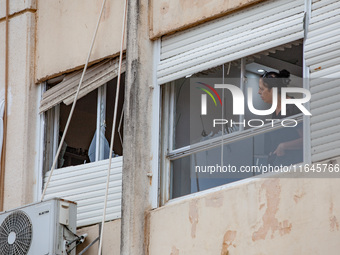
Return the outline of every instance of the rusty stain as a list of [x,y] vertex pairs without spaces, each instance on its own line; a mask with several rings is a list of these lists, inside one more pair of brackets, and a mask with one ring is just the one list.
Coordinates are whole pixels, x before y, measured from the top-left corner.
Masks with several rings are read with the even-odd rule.
[[289,220],[284,220],[286,221],[280,222],[279,227],[279,232],[281,236],[286,235],[284,234],[289,234],[291,232],[292,224],[287,221]]
[[190,222],[192,225],[191,230],[191,234],[192,238],[195,238],[196,236],[196,229],[198,221],[198,213],[197,202],[198,201],[194,200],[190,202],[189,211],[189,218]]
[[281,236],[290,233],[292,228],[292,224],[287,221],[279,222],[277,218],[276,219],[276,214],[278,210],[280,199],[281,189],[280,184],[278,179],[268,180],[263,183],[260,190],[265,190],[267,203],[267,207],[265,212],[262,218],[263,224],[258,230],[253,233],[252,238],[253,241],[264,240],[271,229],[271,238],[274,238],[274,234],[277,230]]
[[333,233],[335,230],[339,231],[339,223],[336,217],[337,216],[332,216],[334,217],[330,217],[330,229]]
[[144,238],[145,250],[145,254],[149,254],[150,244],[150,219],[151,215],[150,211],[146,210],[146,212],[144,216],[145,223],[144,224]]
[[333,209],[334,205],[332,201],[330,208],[330,231],[333,232],[336,230],[337,231],[339,231],[339,223],[336,217],[333,213]]
[[229,253],[229,247],[231,246],[236,247],[236,245],[232,243],[235,241],[235,240],[237,232],[236,231],[232,231],[228,230],[225,234],[223,240],[221,255],[228,255]]
[[294,195],[294,199],[295,203],[298,203],[300,199],[304,196],[305,196],[306,193],[303,191],[299,192],[298,194]]
[[205,204],[207,207],[211,207],[215,208],[222,207],[223,205],[223,201],[224,197],[222,192],[219,192],[219,193],[207,196],[205,199]]
[[320,67],[318,67],[314,69],[315,71],[320,70],[322,69],[321,65]]
[[174,246],[173,245],[172,250],[170,254],[171,255],[179,255],[179,249],[178,249]]

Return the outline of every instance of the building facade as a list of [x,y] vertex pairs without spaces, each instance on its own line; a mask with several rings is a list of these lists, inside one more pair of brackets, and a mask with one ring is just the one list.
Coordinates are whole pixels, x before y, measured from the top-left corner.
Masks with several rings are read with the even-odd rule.
[[[339,103],[340,51],[340,3],[335,0],[276,0],[198,1],[192,0],[126,1],[126,25],[124,29],[124,1],[106,1],[100,18],[102,1],[3,1],[0,10],[0,81],[2,114],[1,195],[1,211],[8,210],[45,199],[59,197],[77,202],[77,234],[88,234],[85,242],[77,247],[77,254],[98,254],[99,238],[103,227],[102,254],[293,254],[338,254],[340,231],[339,177],[340,169]],[[292,129],[286,121],[270,122],[271,113],[259,117],[255,112],[269,109],[257,94],[260,78],[268,71],[290,70],[288,89],[303,89],[305,95],[290,93],[287,98],[304,101],[300,108],[307,111],[287,117],[297,125]],[[280,138],[279,144],[294,141],[295,147],[285,151],[286,159],[279,163],[270,157],[273,140]],[[218,90],[213,84],[231,84],[251,102],[238,104],[228,89]],[[99,25],[85,74],[82,73],[98,21]],[[112,131],[114,140],[107,195],[106,188]],[[290,171],[267,170],[270,164],[290,167]],[[107,198],[106,223],[102,226],[104,199]],[[74,113],[69,128],[65,129],[70,112]],[[76,93],[79,99],[73,112],[72,106]],[[223,125],[210,125],[215,120],[223,121]],[[219,171],[228,167],[238,172]],[[201,100],[207,100],[204,114]],[[77,89],[80,79],[83,83],[78,94]],[[56,168],[50,176],[53,163]]]

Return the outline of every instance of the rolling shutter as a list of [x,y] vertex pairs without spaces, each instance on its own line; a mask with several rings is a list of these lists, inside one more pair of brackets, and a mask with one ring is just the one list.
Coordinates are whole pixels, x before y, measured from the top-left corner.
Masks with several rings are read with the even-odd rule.
[[[82,165],[63,168],[54,170],[51,180],[47,189],[45,198],[47,199],[57,197],[77,202],[77,227],[94,224],[101,222],[103,213],[105,195],[107,171],[108,167],[108,160],[104,160],[96,162]],[[122,182],[122,165],[123,157],[117,157],[112,159],[109,192],[107,205],[106,220],[113,220],[121,217],[121,204]],[[45,183],[50,172],[46,172]]]
[[312,115],[311,118],[311,147],[312,161],[315,162],[340,155],[340,104],[339,100],[340,90],[339,82],[340,74],[340,1],[336,0],[321,0],[312,2],[312,6],[311,17],[305,47],[305,55],[306,63],[310,69],[310,89],[312,96],[310,106]]
[[158,84],[162,84],[195,73],[215,67],[219,65],[281,45],[300,39],[304,37],[303,23],[304,13],[304,0],[276,0],[274,1],[268,1],[227,16],[215,21],[206,23],[191,29],[162,38],[161,45],[161,57],[157,72]]
[[[63,102],[67,105],[71,104],[72,102],[81,78],[82,70],[66,75],[62,82],[61,82],[44,93],[40,105],[40,112],[43,112],[53,107],[62,102]],[[119,62],[119,58],[114,58],[116,59],[107,60],[88,68],[84,76],[82,86],[79,92],[78,99],[83,97],[92,91],[118,76]],[[125,60],[123,59],[121,73],[125,72],[126,66]]]

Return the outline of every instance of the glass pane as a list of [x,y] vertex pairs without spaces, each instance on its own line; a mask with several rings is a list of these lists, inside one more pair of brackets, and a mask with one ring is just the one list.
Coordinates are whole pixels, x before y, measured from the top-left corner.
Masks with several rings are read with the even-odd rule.
[[[123,119],[121,119],[122,115],[123,108],[124,102],[125,80],[125,74],[122,74],[120,82],[119,97],[116,120],[116,124],[114,141],[113,150],[113,157],[118,156],[123,156],[123,149],[122,145],[123,141]],[[117,77],[107,83],[106,111],[106,122],[105,120],[106,126],[105,137],[109,145],[111,138],[112,129],[113,121],[113,115],[114,111],[116,94],[117,82]],[[108,158],[109,154],[105,155],[105,159]],[[119,129],[120,122],[122,124]]]
[[[173,140],[173,149],[179,148],[214,137],[222,135],[222,127],[213,127],[209,124],[214,117],[222,118],[222,116],[228,116],[237,120],[239,117],[231,117],[231,105],[232,103],[230,91],[224,90],[224,96],[221,90],[218,96],[213,92],[211,91],[211,87],[214,87],[214,84],[221,84],[226,79],[232,80],[233,84],[239,87],[240,85],[240,76],[241,74],[240,61],[234,61],[234,62],[205,71],[194,75],[188,78],[184,78],[174,81],[174,108],[173,129],[174,133]],[[205,91],[211,92],[215,101],[208,100],[208,109],[211,109],[217,106],[217,111],[214,111],[214,115],[210,114],[211,115],[201,116],[201,95]],[[224,107],[223,112],[221,105],[223,103]]]
[[[172,184],[171,198],[174,198],[200,191],[264,173],[273,171],[278,172],[284,172],[283,167],[302,162],[303,156],[302,144],[303,146],[302,133],[303,127],[302,123],[294,127],[284,127],[262,134],[240,140],[229,144],[193,154],[173,161],[171,174]],[[277,149],[284,144],[283,148]]]
[[[95,90],[90,93],[84,97],[78,100],[70,124],[67,134],[65,138],[65,151],[62,151],[60,156],[63,159],[58,162],[63,162],[63,164],[58,166],[59,168],[68,166],[72,166],[86,163],[90,162],[88,151],[92,140],[95,135],[96,128],[97,112],[97,90]],[[66,105],[62,103],[60,105],[60,138],[63,131],[68,117],[71,109],[71,105]]]

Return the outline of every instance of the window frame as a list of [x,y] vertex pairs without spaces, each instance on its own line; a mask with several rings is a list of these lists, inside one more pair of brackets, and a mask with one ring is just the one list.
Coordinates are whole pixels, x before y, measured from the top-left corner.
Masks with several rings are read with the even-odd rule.
[[[279,129],[281,127],[280,122],[274,123],[273,128],[271,122],[261,127],[250,128],[244,131],[242,126],[236,133],[227,134],[201,142],[179,148],[173,149],[174,131],[174,124],[173,126],[175,107],[175,97],[174,88],[175,81],[171,81],[161,86],[162,109],[161,128],[161,137],[160,142],[161,146],[160,163],[160,206],[174,202],[223,189],[226,187],[237,185],[239,183],[253,180],[254,177],[245,178],[238,181],[214,187],[182,196],[170,199],[172,191],[172,178],[171,174],[172,166],[172,161],[191,155],[195,153],[218,147],[219,146],[228,144],[261,134]],[[304,133],[303,138],[303,160],[300,164],[308,163],[310,156],[310,141],[309,143],[310,136],[309,132],[310,118],[302,113],[288,117],[291,119],[296,119],[299,123],[304,122],[303,129]],[[303,67],[302,77],[303,81],[303,88],[309,89],[308,82],[304,81],[308,77],[305,63],[304,50],[302,51]],[[245,58],[241,58],[241,72],[240,87],[245,94],[245,88],[243,79],[245,72]],[[240,115],[240,122],[244,119],[244,115]],[[309,109],[309,102],[304,105]],[[271,175],[276,173],[266,173]]]
[[[45,139],[45,144],[44,155],[51,154],[51,163],[52,163],[56,154],[58,148],[59,142],[59,131],[60,109],[60,103],[44,113],[45,123],[46,123],[45,128],[45,136],[47,133],[50,125],[53,125],[52,143],[50,147],[51,148],[47,148],[46,143],[46,136]],[[97,90],[97,98],[96,117],[97,115],[96,122],[96,133],[99,134],[101,128],[105,125],[106,109],[106,98],[107,94],[106,91],[107,83],[104,84],[92,91]],[[99,146],[96,146],[95,159],[94,163],[103,159],[103,153],[100,153],[102,145],[100,142],[100,136],[96,134],[96,145],[99,144]],[[52,122],[46,118],[49,113],[53,115]],[[55,169],[63,168],[65,167],[59,167],[57,162]],[[44,159],[44,165],[48,164]],[[50,169],[51,166],[47,167]]]
[[[50,171],[53,160],[59,145],[59,131],[60,109],[60,103],[50,109],[41,113],[39,122],[40,128],[39,148],[38,177],[37,193],[36,197],[38,202],[40,200],[45,182],[44,180],[46,173]],[[96,129],[97,133],[105,122],[106,116],[106,100],[108,91],[107,86],[108,82],[104,82],[103,84],[93,90],[93,91],[97,90],[97,99],[96,116],[97,114],[96,123]],[[116,131],[119,136],[120,141],[123,148],[122,137],[122,133],[123,129],[122,126],[124,111],[124,106],[120,118],[117,122]],[[91,168],[95,164],[108,159],[105,159],[99,154],[100,146],[96,146],[96,160],[93,162],[88,162],[88,164],[91,163]],[[50,138],[52,145],[50,145],[47,152],[46,139],[47,139],[49,126],[53,126],[52,134],[50,134]],[[40,102],[43,95],[47,90],[47,82],[43,82],[41,85]],[[51,114],[51,111],[53,114],[53,121],[47,119],[47,114]],[[50,162],[46,162],[46,158],[47,153],[51,154]],[[65,169],[74,166],[67,166],[59,168],[57,163],[56,169]],[[125,74],[125,69],[121,74],[121,75]],[[99,143],[96,139],[96,144],[100,144],[100,140]],[[96,138],[100,138],[99,134]],[[50,165],[47,168],[46,165]],[[121,103],[124,105],[124,102]],[[118,77],[114,77],[114,79]]]

